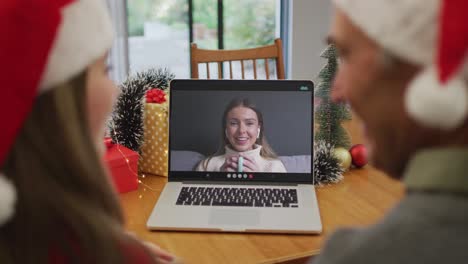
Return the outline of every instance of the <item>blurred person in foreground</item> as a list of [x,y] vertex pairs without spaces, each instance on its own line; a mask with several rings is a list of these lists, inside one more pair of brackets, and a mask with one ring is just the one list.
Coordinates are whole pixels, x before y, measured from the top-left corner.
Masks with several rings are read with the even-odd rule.
[[4,37],[0,45],[0,57],[2,61],[0,73],[0,121],[2,125],[0,131],[0,263],[98,263],[102,264],[131,263],[175,263],[174,257],[153,244],[142,241],[126,232],[123,227],[123,216],[116,193],[112,186],[103,157],[105,150],[103,139],[106,121],[118,92],[117,88],[108,77],[106,57],[113,40],[111,23],[103,0],[2,0],[0,7],[0,35]]
[[343,263],[351,264],[384,263],[466,263],[468,259],[468,74],[467,60],[468,40],[468,2],[464,0],[334,0],[335,12],[328,41],[335,44],[340,54],[340,66],[335,78],[332,94],[334,102],[347,102],[363,122],[363,130],[373,165],[395,178],[402,180],[406,188],[405,196],[380,222],[367,228],[341,229],[330,236],[321,254],[314,259],[314,264]]

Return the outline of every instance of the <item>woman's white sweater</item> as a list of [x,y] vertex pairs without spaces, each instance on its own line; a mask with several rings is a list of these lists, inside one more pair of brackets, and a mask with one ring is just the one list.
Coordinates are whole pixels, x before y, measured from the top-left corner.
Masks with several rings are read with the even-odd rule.
[[[225,146],[225,154],[217,156],[212,157],[201,161],[198,165],[196,169],[198,171],[220,171],[221,166],[224,164],[226,157],[237,156],[241,154],[249,158],[253,159],[259,168],[259,172],[286,172],[286,169],[281,160],[277,159],[263,158],[265,157],[260,156],[260,153],[262,146],[256,144],[252,150],[242,152],[238,152],[234,150],[227,146]],[[209,160],[205,170],[204,165],[208,159]]]

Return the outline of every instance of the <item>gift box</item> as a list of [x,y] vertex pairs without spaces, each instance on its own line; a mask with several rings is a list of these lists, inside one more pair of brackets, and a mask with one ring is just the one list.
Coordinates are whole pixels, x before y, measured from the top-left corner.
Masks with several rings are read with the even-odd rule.
[[168,175],[168,103],[161,104],[157,103],[146,103],[144,113],[144,141],[141,147],[141,157],[139,165],[139,172],[146,173],[167,177]]
[[107,163],[115,186],[119,193],[123,193],[131,191],[138,189],[138,177],[137,173],[138,163],[139,156],[137,152],[131,150],[121,145],[109,143],[109,138],[106,142],[107,147],[107,151],[105,155],[105,160]]

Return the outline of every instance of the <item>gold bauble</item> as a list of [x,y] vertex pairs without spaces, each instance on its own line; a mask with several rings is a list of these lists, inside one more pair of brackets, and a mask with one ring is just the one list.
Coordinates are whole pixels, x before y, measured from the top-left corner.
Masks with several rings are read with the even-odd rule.
[[339,147],[334,149],[334,155],[338,160],[341,167],[345,171],[349,169],[351,165],[352,159],[351,155],[347,149]]

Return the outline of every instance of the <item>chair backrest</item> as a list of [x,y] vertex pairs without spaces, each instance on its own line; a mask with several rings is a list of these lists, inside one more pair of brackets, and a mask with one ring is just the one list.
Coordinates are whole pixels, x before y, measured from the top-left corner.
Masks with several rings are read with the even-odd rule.
[[257,79],[257,60],[263,60],[265,75],[266,79],[270,79],[270,74],[269,59],[275,60],[277,79],[285,79],[284,64],[283,60],[282,45],[281,39],[277,39],[275,39],[275,43],[271,45],[248,49],[232,50],[213,50],[199,49],[195,43],[191,43],[191,78],[195,79],[199,79],[199,64],[206,64],[206,73],[207,79],[210,79],[210,63],[216,63],[218,71],[218,78],[222,78],[223,74],[223,63],[228,61],[229,75],[230,79],[233,79],[233,62],[240,61],[242,79],[245,79],[245,61],[252,61],[253,75],[254,79]]

